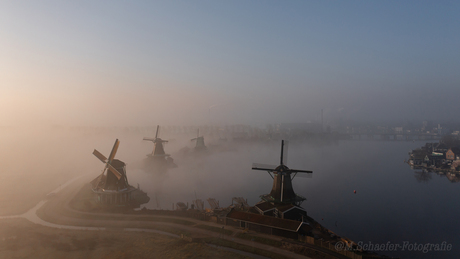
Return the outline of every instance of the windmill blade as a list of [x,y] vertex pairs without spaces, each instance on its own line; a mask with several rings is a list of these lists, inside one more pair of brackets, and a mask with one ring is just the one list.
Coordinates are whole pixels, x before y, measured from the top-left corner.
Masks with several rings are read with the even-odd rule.
[[283,165],[283,155],[284,157],[283,153],[284,149],[283,151],[284,147],[284,140],[282,140],[281,143],[281,150],[280,161],[280,165]]
[[158,138],[159,130],[159,125],[157,125],[157,128],[155,138],[156,140]]
[[155,139],[146,137],[144,137],[143,140],[151,141],[155,141]]
[[307,173],[312,174],[313,172],[309,170],[303,170],[291,169],[289,170],[293,173]]
[[254,168],[253,166],[252,170],[257,170],[264,171],[273,172],[274,170],[275,169],[263,168]]
[[109,171],[112,172],[119,180],[122,176],[123,175],[111,165],[109,164],[107,164],[108,166]]
[[117,138],[116,140],[113,147],[109,157],[108,159],[108,163],[111,163],[113,159],[114,158],[118,148],[119,144],[119,140]]
[[289,142],[288,140],[284,140],[283,157],[282,156],[283,161],[282,159],[284,165],[287,165],[288,163],[288,156],[289,146]]
[[197,140],[199,138],[194,138],[192,139],[190,140],[192,141]]
[[95,149],[94,148],[93,155],[94,155],[100,160],[104,163],[107,163],[107,158],[101,153]]
[[273,165],[264,164],[254,163],[253,162],[252,169],[255,170],[272,171],[274,171],[275,170],[277,166]]

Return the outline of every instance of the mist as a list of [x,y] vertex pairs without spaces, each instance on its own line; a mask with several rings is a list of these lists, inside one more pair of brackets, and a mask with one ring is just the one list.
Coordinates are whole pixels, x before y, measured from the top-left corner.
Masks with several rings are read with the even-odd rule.
[[[155,136],[155,127],[53,127],[31,128],[2,128],[3,144],[0,149],[2,168],[2,194],[5,210],[9,206],[24,210],[34,202],[43,198],[49,192],[73,178],[84,175],[89,181],[95,178],[101,173],[104,166],[92,153],[95,148],[108,158],[115,139],[119,139],[120,145],[115,158],[127,163],[128,182],[135,187],[139,184],[140,188],[148,193],[151,198],[150,203],[143,206],[153,209],[172,209],[172,204],[181,201],[190,203],[197,198],[204,200],[214,198],[220,201],[221,206],[229,206],[232,198],[243,196],[252,205],[260,200],[259,196],[270,192],[273,179],[265,172],[251,170],[252,163],[279,164],[280,148],[280,141],[245,142],[236,142],[224,135],[204,133],[205,141],[208,148],[207,152],[201,153],[193,151],[195,143],[191,139],[196,137],[195,127],[188,127],[186,133],[172,133],[160,127],[159,137],[168,140],[164,145],[166,153],[171,155],[178,167],[172,168],[165,172],[154,171],[145,167],[144,161],[153,149],[153,143],[142,138]],[[292,143],[289,149],[296,149],[288,157],[288,164],[297,168],[302,165],[306,158],[301,148],[304,144]],[[24,202],[28,202],[22,206],[14,205]]]
[[[456,229],[441,225],[456,221],[444,198],[459,195],[454,185],[444,185],[442,178],[429,175],[416,175],[402,162],[407,152],[424,144],[417,140],[398,142],[341,140],[354,134],[383,134],[396,132],[395,126],[407,133],[442,135],[459,130],[460,92],[460,33],[460,3],[451,1],[431,2],[410,1],[398,2],[351,2],[336,3],[301,1],[241,1],[221,2],[200,0],[167,2],[81,1],[76,2],[44,1],[28,2],[2,1],[0,5],[0,141],[0,215],[22,214],[45,198],[48,193],[73,178],[83,176],[88,183],[102,173],[104,166],[92,153],[95,148],[107,157],[115,140],[119,138],[120,144],[116,158],[125,162],[129,184],[146,192],[151,200],[142,206],[149,209],[172,209],[172,203],[212,198],[219,200],[222,207],[230,205],[232,197],[244,197],[251,206],[260,201],[259,195],[270,193],[273,181],[266,172],[250,170],[252,163],[279,164],[280,139],[298,136],[289,145],[288,167],[314,171],[312,179],[295,178],[294,191],[308,200],[302,204],[310,215],[330,229],[353,239],[380,241],[423,238],[423,242],[434,242],[446,237],[458,242],[453,233],[436,229]],[[159,137],[169,140],[164,149],[178,166],[162,173],[148,171],[143,162],[154,147],[151,141],[142,141],[143,137],[154,137],[157,124],[162,130]],[[209,153],[195,155],[192,141],[198,128],[202,130]],[[240,128],[234,132],[262,132],[264,136],[254,140],[236,141],[226,128]],[[422,216],[415,222],[409,215],[432,215],[433,211],[444,211],[446,221],[426,224]],[[432,241],[420,230],[430,226]],[[389,211],[397,211],[391,219],[382,218]],[[279,135],[273,138],[266,133],[271,130]],[[352,195],[354,189],[367,195]],[[205,127],[216,129],[212,135]],[[175,126],[183,130],[171,131]]]
[[[149,141],[142,141],[143,137],[155,136],[154,127],[138,131],[131,131],[121,128],[49,128],[37,129],[2,129],[2,146],[0,150],[2,167],[2,206],[5,213],[17,207],[16,213],[22,212],[35,202],[45,197],[47,193],[75,177],[84,176],[90,180],[96,178],[105,166],[91,153],[96,149],[108,156],[116,138],[120,140],[120,146],[115,158],[124,161],[127,165],[128,182],[136,188],[138,183],[141,189],[147,192],[151,199],[149,208],[171,209],[171,204],[180,201],[191,203],[195,196],[204,200],[211,197],[221,200],[221,205],[229,205],[231,198],[246,193],[241,189],[250,188],[255,183],[266,182],[267,193],[271,187],[271,177],[250,170],[253,160],[267,160],[266,154],[270,154],[276,165],[278,148],[257,153],[250,145],[239,147],[229,147],[224,151],[206,154],[193,154],[194,143],[189,140],[194,137],[195,133],[173,136],[165,145],[165,149],[175,160],[178,167],[165,172],[153,172],[145,168],[143,162],[152,151],[154,145]],[[232,143],[214,144],[212,139],[206,139],[208,146],[224,150],[220,145],[232,146]],[[183,154],[179,150],[189,148],[190,152]],[[248,197],[253,203],[259,197]],[[164,139],[169,137],[159,134]],[[161,204],[155,204],[158,199]],[[246,173],[246,177],[240,177]]]

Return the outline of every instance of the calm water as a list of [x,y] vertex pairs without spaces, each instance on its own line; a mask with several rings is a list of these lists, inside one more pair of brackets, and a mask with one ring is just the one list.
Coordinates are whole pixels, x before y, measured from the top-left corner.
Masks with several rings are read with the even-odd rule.
[[[291,168],[313,170],[313,178],[296,178],[293,183],[295,191],[308,199],[302,205],[314,219],[338,234],[365,244],[394,244],[403,246],[407,241],[409,245],[418,244],[452,244],[452,250],[448,252],[436,252],[402,251],[402,247],[395,252],[385,251],[385,255],[406,258],[451,258],[460,257],[460,206],[457,200],[460,195],[460,185],[449,181],[446,177],[431,173],[421,179],[404,161],[408,156],[409,150],[422,146],[426,142],[342,141],[338,145],[320,146],[298,145],[290,143],[287,165]],[[196,197],[204,200],[210,197],[220,200],[220,206],[230,206],[232,197],[241,196],[248,199],[248,204],[253,205],[259,201],[259,195],[269,193],[272,185],[272,180],[266,172],[251,170],[252,162],[278,165],[280,148],[278,143],[264,145],[245,145],[237,147],[237,152],[214,153],[203,157],[175,157],[179,167],[160,177],[134,170],[130,179],[131,184],[141,183],[141,188],[147,191],[152,199],[146,207],[153,208],[171,209],[173,202],[181,201],[190,203]]]
[[[342,142],[339,146],[318,148],[316,154],[330,159],[319,158],[309,149],[303,151],[304,156],[317,157],[317,161],[308,161],[302,162],[301,158],[296,156],[297,162],[303,167],[312,168],[315,172],[315,177],[304,183],[297,181],[296,186],[296,191],[309,199],[303,205],[308,211],[311,216],[336,233],[349,237],[356,242],[363,241],[364,243],[385,244],[389,241],[394,244],[414,243],[421,244],[441,244],[445,241],[453,245],[451,252],[410,252],[406,251],[390,252],[383,252],[389,256],[399,256],[405,258],[460,258],[460,223],[457,219],[460,214],[460,205],[456,198],[460,196],[460,185],[451,182],[446,178],[433,173],[427,177],[426,181],[421,181],[410,167],[402,161],[408,158],[408,151],[424,144],[424,142],[357,142]],[[294,165],[294,154],[302,152],[291,147],[291,160]],[[352,190],[358,191],[355,195]]]

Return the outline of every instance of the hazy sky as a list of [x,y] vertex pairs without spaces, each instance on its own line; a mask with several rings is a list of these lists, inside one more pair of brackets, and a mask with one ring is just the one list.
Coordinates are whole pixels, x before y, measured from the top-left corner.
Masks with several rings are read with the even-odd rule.
[[158,124],[250,123],[299,122],[317,119],[322,108],[328,120],[334,118],[372,120],[437,120],[458,119],[460,88],[460,2],[456,1],[5,1],[0,1],[0,125],[35,123],[75,125],[151,125]]

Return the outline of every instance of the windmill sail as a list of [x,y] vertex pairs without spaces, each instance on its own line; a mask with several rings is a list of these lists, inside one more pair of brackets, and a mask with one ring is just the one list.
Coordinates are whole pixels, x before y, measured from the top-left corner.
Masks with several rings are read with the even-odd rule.
[[108,162],[111,163],[114,158],[116,153],[118,149],[119,144],[119,140],[117,138],[116,140],[113,147],[108,159]]
[[119,179],[122,177],[122,174],[115,169],[112,165],[109,164],[108,167],[111,172]]
[[253,163],[252,168],[254,170],[260,170],[269,171],[273,171],[275,170],[277,166],[275,165],[263,164],[257,163]]
[[101,153],[95,149],[94,148],[93,154],[100,160],[104,163],[107,163],[107,158]]

